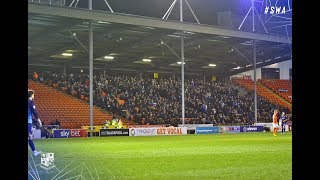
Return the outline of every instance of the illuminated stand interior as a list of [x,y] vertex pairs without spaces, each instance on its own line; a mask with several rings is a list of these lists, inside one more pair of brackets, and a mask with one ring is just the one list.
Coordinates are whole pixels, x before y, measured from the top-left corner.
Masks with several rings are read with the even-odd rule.
[[[146,18],[137,16],[133,16],[125,14],[120,14],[114,13],[110,5],[109,7],[111,13],[108,13],[101,15],[101,12],[85,12],[77,8],[73,9],[60,8],[56,6],[49,7],[47,6],[43,6],[40,8],[36,8],[37,4],[29,4],[29,11],[32,13],[37,13],[47,15],[61,16],[68,17],[89,19],[89,58],[90,80],[92,76],[93,60],[93,44],[92,21],[99,20],[107,19],[111,22],[115,22],[119,23],[130,24],[133,22],[137,25],[148,26],[161,28],[181,30],[181,73],[184,74],[184,42],[183,35],[185,31],[191,31],[202,33],[221,35],[235,37],[239,37],[244,38],[253,39],[254,57],[255,62],[255,40],[265,40],[275,42],[285,42],[291,41],[291,37],[284,38],[277,35],[275,36],[270,33],[267,34],[251,33],[216,27],[204,26],[200,24],[195,15],[187,0],[184,0],[188,7],[191,11],[198,23],[196,26],[191,23],[187,24],[183,23],[183,0],[180,0],[180,21],[179,23],[171,21],[162,21],[168,18],[171,12],[177,1],[178,0],[174,0],[166,12],[161,21],[153,18]],[[90,84],[90,125],[92,125],[93,114],[92,89],[91,83]],[[182,118],[184,121],[184,83],[182,83]],[[242,25],[250,12],[254,13],[256,10],[254,6],[254,1],[251,1],[251,9],[249,9],[247,15],[244,19]],[[70,6],[69,4],[67,7],[77,6],[79,1],[73,0]],[[89,10],[92,10],[92,0],[89,0]],[[182,82],[184,82],[184,77],[182,74]],[[108,6],[109,5],[106,0],[105,2]],[[88,82],[94,82],[91,80]],[[70,12],[65,12],[68,10]],[[261,17],[259,17],[261,22]],[[254,31],[254,24],[253,29]]]

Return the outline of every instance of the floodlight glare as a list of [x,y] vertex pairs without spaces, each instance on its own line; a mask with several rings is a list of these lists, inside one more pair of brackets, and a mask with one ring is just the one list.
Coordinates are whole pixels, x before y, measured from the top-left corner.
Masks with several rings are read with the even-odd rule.
[[112,56],[104,56],[104,60],[105,59],[113,60],[115,58]]
[[72,57],[73,54],[71,53],[62,53],[62,56],[65,56]]
[[141,60],[144,62],[151,62],[151,59],[145,59]]

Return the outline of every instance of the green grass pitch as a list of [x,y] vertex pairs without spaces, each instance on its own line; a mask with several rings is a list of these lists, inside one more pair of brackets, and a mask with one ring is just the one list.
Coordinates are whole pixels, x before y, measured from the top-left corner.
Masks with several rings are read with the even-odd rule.
[[227,134],[169,136],[128,137],[104,137],[34,140],[37,149],[47,153],[54,153],[54,158],[53,165],[46,169],[41,164],[41,156],[35,157],[31,155],[31,151],[29,147],[28,164],[28,179],[71,179],[86,180],[93,179],[97,180],[112,179],[157,179],[161,180],[172,179],[245,179],[243,180],[252,179],[292,179],[292,133],[288,132],[282,136],[279,132],[277,137],[273,137],[271,132],[266,132],[262,133],[249,133]]

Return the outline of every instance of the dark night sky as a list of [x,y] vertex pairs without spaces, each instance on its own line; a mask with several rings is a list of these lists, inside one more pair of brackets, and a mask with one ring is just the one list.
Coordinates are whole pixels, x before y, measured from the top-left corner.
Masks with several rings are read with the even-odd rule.
[[[217,25],[217,13],[221,11],[231,11],[233,15],[240,15],[240,17],[244,18],[251,6],[251,0],[187,0],[199,20],[202,24]],[[161,18],[165,13],[174,1],[175,0],[107,0],[114,12],[121,13],[131,14],[150,17]],[[292,0],[255,0],[255,6],[260,15],[262,19],[271,17],[263,14],[266,2],[268,6],[275,6],[277,1],[277,6],[286,6],[286,10],[290,8],[292,4]],[[92,0],[93,4],[93,9],[98,10],[103,10],[108,11],[108,8],[104,1],[105,0]],[[179,20],[179,4],[180,0],[178,0],[168,19],[173,20]],[[186,4],[184,2],[184,21],[189,22],[196,22],[193,17]],[[284,26],[280,28],[275,28],[269,31],[274,33],[278,32],[284,35],[286,34]],[[77,7],[84,8],[88,8],[88,0],[80,0]],[[269,21],[288,21],[288,20],[281,18],[273,18]],[[282,25],[281,23],[269,23],[268,28],[275,26]],[[291,18],[291,12],[284,15],[286,17]],[[291,26],[292,25],[288,26],[289,35],[291,35]],[[66,0],[68,6],[73,0]]]

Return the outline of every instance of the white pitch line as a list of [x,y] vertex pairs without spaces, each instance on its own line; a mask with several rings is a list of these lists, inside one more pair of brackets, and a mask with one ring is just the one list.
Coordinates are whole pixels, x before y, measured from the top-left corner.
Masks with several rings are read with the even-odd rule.
[[91,162],[95,170],[98,177],[98,180],[100,180],[99,176],[94,164]]
[[84,166],[84,163],[82,163],[81,175],[80,173],[81,177],[82,175],[83,170]]
[[77,180],[80,176],[81,175],[77,175],[72,177],[71,177],[67,179],[64,180],[68,180],[73,178],[78,177]]
[[[30,167],[34,175],[36,175],[36,174],[29,162],[28,163],[28,164]],[[35,166],[35,168],[36,168],[36,167]],[[29,173],[29,170],[28,171]]]
[[58,171],[60,174],[60,170],[55,166],[55,167]]
[[81,166],[81,164],[72,169],[60,176],[61,177],[56,178],[56,180],[59,179],[67,174],[80,166]]
[[85,163],[85,166],[93,180],[94,180],[94,179],[89,169]]
[[28,172],[33,179],[37,180],[29,171]]
[[73,159],[73,161],[66,166],[66,167],[60,171],[59,172],[59,173],[54,176],[51,180],[52,180],[62,172],[64,171],[64,169],[65,169],[71,164],[75,161]]
[[33,155],[30,150],[29,151],[31,154],[31,158],[33,162],[36,172],[35,176],[40,180],[40,177],[35,164],[33,157]]
[[107,166],[107,170],[109,171],[110,175],[112,175],[113,179],[115,179],[115,177],[111,172]]

